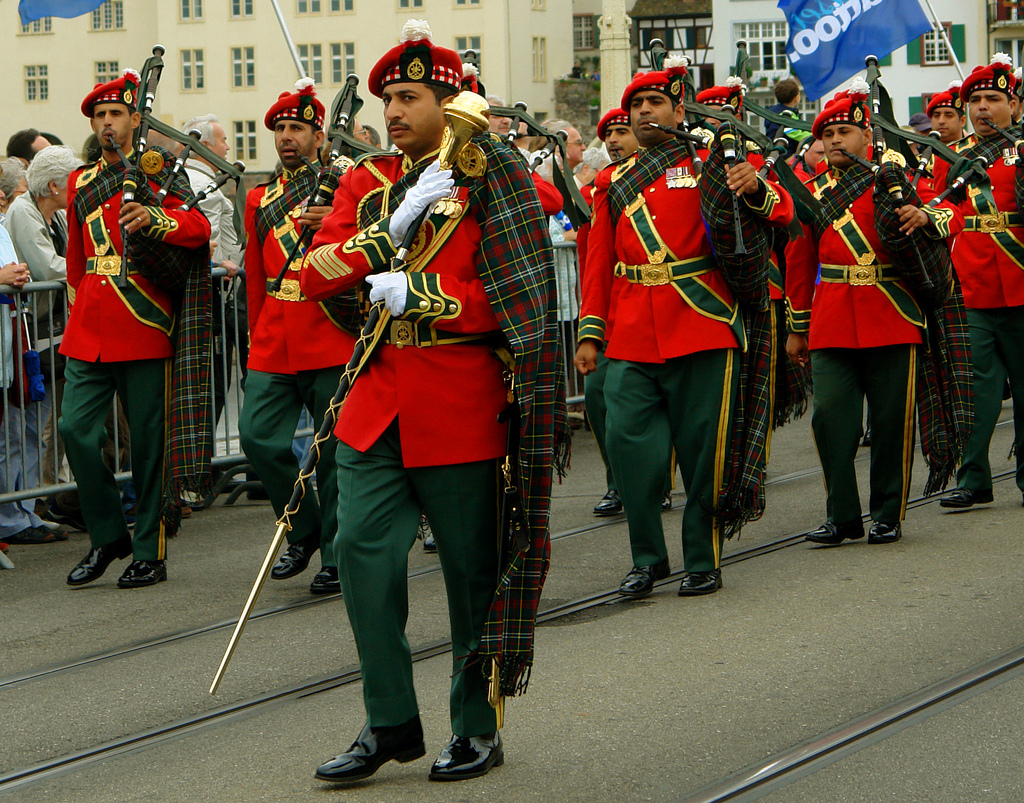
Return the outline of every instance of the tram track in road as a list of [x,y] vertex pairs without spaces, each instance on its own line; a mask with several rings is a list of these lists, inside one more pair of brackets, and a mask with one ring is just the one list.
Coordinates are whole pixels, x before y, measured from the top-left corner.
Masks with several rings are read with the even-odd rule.
[[[221,631],[227,631],[235,626],[237,619],[230,619],[175,632],[133,644],[90,655],[62,664],[28,671],[0,678],[0,690],[48,678],[108,661],[112,661],[150,650]],[[317,606],[334,603],[341,599],[340,593],[311,598],[306,598],[257,611],[250,618],[250,622],[263,620]],[[625,515],[619,514],[551,535],[553,542],[580,536],[625,524]],[[811,467],[774,478],[765,483],[770,486],[783,485],[822,473],[820,467]],[[411,580],[440,573],[440,564],[412,569],[407,576]],[[788,546],[791,539],[802,540],[803,534],[761,545],[764,552],[768,552]],[[673,510],[680,510],[683,504],[678,504]]]
[[[799,746],[712,789],[704,797],[686,798],[687,803],[753,800],[898,731],[1024,672],[1024,646],[1013,653],[924,690],[808,744]],[[291,701],[295,701],[359,682],[360,676],[357,664],[334,674],[308,679],[204,712],[0,775],[0,794],[62,775],[82,770],[116,757],[223,725]],[[537,615],[540,627],[603,606],[631,604],[613,589],[592,594],[561,604]],[[723,565],[731,565],[802,543],[806,533],[799,533],[733,552],[723,559]],[[416,663],[450,653],[451,640],[436,640],[414,649],[412,659]],[[233,624],[229,622],[166,638],[158,643],[164,644]],[[938,495],[913,499],[907,508],[919,507],[938,501]],[[679,580],[684,573],[679,570],[657,584],[663,586]],[[1008,471],[993,478],[996,483],[1013,477],[1013,472]],[[139,645],[131,650],[124,650],[109,657],[138,651],[147,645]],[[854,724],[860,736],[849,737]],[[578,529],[591,531],[597,524]]]
[[676,803],[749,803],[762,798],[905,729],[924,722],[934,716],[1024,674],[1024,645],[965,671],[903,697],[862,717],[850,721],[833,730],[751,765],[729,778],[715,783],[696,794],[677,799]]

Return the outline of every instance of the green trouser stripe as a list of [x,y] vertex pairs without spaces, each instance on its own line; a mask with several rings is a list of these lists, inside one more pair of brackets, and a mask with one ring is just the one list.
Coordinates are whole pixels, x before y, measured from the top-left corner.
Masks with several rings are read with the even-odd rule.
[[131,469],[137,497],[137,509],[133,540],[133,559],[151,561],[165,559],[165,534],[160,514],[165,438],[165,374],[168,361],[160,359],[105,363],[91,363],[69,358],[65,372],[65,385],[59,427],[69,462],[77,483],[82,511],[93,547],[99,547],[129,535],[120,498],[120,490],[112,472],[103,460],[103,449],[107,441],[105,425],[116,392],[121,400],[131,434]]
[[651,565],[667,557],[660,506],[674,446],[687,497],[682,524],[684,563],[687,571],[709,571],[720,566],[720,529],[707,508],[717,500],[716,474],[728,449],[733,410],[739,383],[738,349],[717,349],[675,358],[663,364],[649,364],[610,359],[605,386],[607,409],[607,448],[627,517],[634,565]]
[[1016,452],[1016,484],[1024,492],[1024,307],[993,309],[967,309],[973,376],[974,424],[965,448],[961,466],[957,473],[957,486],[974,490],[988,490],[992,488],[992,473],[989,455],[991,439],[1002,408],[1002,393],[1005,381],[1009,378],[1014,399],[1014,440]]
[[858,519],[862,516],[854,462],[860,440],[865,398],[870,411],[871,431],[870,478],[870,512],[872,520],[889,523],[903,521],[909,488],[915,433],[916,345],[909,344],[863,349],[818,349],[811,352],[814,381],[814,407],[812,417],[812,431],[822,467],[827,494],[827,520],[839,524]]
[[607,452],[606,441],[606,435],[607,431],[606,420],[607,407],[604,395],[604,388],[609,362],[602,352],[597,355],[597,367],[595,371],[587,375],[585,379],[585,403],[587,416],[606,470],[606,488],[611,489],[617,489]]
[[[280,517],[291,495],[300,466],[291,448],[302,406],[306,407],[313,419],[314,431],[318,430],[344,370],[344,365],[311,371],[301,371],[294,375],[277,374],[248,370],[243,405],[239,415],[239,430],[241,446],[268,493],[276,516]],[[316,467],[317,493],[307,490],[296,514],[291,517],[292,529],[288,534],[288,543],[296,543],[318,532],[323,566],[335,566],[329,545],[333,542],[337,527],[337,492],[335,456],[336,439],[331,437],[321,445],[321,455]]]
[[396,726],[417,715],[410,648],[405,633],[408,611],[408,552],[415,541],[421,510],[426,513],[434,534],[446,587],[453,645],[450,702],[452,730],[456,735],[468,737],[489,734],[496,730],[495,712],[487,701],[487,682],[478,665],[465,667],[465,657],[477,649],[498,577],[498,461],[491,460],[462,464],[416,468],[404,468],[397,419],[368,451],[361,453],[341,442],[337,449],[339,500],[338,534],[334,546],[345,603],[358,650],[368,719],[371,726]]

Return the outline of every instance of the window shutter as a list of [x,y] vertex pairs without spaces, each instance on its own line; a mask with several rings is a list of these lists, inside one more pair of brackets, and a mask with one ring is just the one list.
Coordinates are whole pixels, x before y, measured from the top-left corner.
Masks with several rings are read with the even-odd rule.
[[907,63],[910,65],[919,65],[921,62],[922,38],[920,37],[907,44]]
[[958,60],[962,62],[965,61],[965,25],[951,25],[950,40],[955,54]]
[[924,111],[925,107],[923,98],[920,96],[913,96],[909,98],[909,112],[910,116]]

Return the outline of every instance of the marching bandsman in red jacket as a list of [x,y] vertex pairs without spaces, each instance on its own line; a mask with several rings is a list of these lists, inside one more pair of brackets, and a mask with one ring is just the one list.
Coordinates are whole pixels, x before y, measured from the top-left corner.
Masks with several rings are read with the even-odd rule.
[[[882,240],[883,223],[897,226],[904,234],[923,228],[940,258],[947,247],[944,239],[959,230],[959,215],[947,207],[927,213],[907,202],[893,223],[882,217],[873,173],[845,154],[869,159],[872,148],[867,83],[856,79],[849,90],[837,93],[813,122],[813,135],[823,140],[830,168],[809,185],[822,203],[821,217],[786,248],[789,358],[813,366],[814,386],[813,435],[823,469],[827,498],[827,522],[806,537],[815,544],[832,545],[864,536],[854,463],[858,446],[865,397],[871,412],[870,514],[873,521],[869,536],[870,543],[890,543],[899,540],[908,495],[915,437],[915,407],[920,355],[927,318],[925,300],[913,283],[918,268],[897,255]],[[934,285],[948,297],[953,280],[948,268],[935,276]]]
[[[596,370],[587,375],[585,382],[585,399],[587,414],[591,427],[606,469],[606,493],[593,509],[594,515],[607,516],[621,513],[623,506],[607,454],[606,441],[606,406],[604,396],[604,386],[608,363],[604,354],[598,354]],[[630,124],[629,113],[617,107],[606,113],[597,126],[597,136],[604,142],[613,163],[599,172],[591,186],[590,204],[593,208],[593,193],[602,188],[606,192],[612,176],[624,160],[635,154],[639,146]],[[586,269],[585,263],[591,226],[589,222],[581,227],[577,239],[577,250],[582,278]]]
[[[611,171],[609,185],[596,190],[585,272],[576,366],[586,375],[596,370],[600,351],[609,361],[604,388],[607,407],[607,448],[627,516],[634,565],[620,585],[619,593],[634,597],[646,595],[670,571],[659,509],[671,452],[675,448],[687,494],[682,536],[686,574],[678,591],[681,596],[712,593],[722,586],[720,566],[723,520],[717,513],[731,505],[724,478],[744,435],[734,431],[734,407],[739,392],[741,351],[747,344],[744,315],[723,266],[731,259],[731,248],[713,251],[698,203],[716,184],[732,215],[731,193],[739,194],[748,236],[768,223],[784,225],[792,219],[792,201],[759,179],[749,162],[738,163],[725,173],[718,144],[714,172],[707,165],[699,181],[684,144],[650,124],[677,128],[683,119],[682,94],[685,66],[666,60],[667,69],[637,74],[623,94],[622,109],[627,110],[641,150]],[[766,276],[762,262],[755,294],[767,306]]]
[[955,80],[949,83],[948,89],[932,96],[927,107],[927,113],[932,122],[932,131],[939,131],[939,138],[941,142],[952,147],[964,137],[966,128],[966,114],[965,105],[960,93],[963,81]]
[[[273,132],[282,169],[270,182],[250,190],[246,200],[245,223],[247,234],[246,264],[250,338],[247,381],[239,421],[240,445],[266,488],[276,515],[280,517],[290,497],[299,466],[291,447],[302,407],[308,410],[317,429],[334,394],[355,342],[334,310],[304,296],[299,286],[300,252],[289,266],[279,290],[272,287],[305,226],[318,227],[330,208],[307,206],[318,185],[325,110],[310,79],[297,81],[295,91],[282,93],[265,115],[264,125]],[[314,553],[320,550],[322,567],[312,581],[310,592],[320,594],[341,590],[332,546],[337,527],[338,494],[334,454],[336,442],[332,439],[322,444],[317,467],[317,491],[307,490],[296,513],[290,517],[289,546],[270,572],[273,579],[286,579],[304,571]],[[332,168],[329,180],[334,188],[345,163]],[[303,163],[302,156],[312,162],[312,169]]]
[[[1018,141],[1022,136],[1018,118],[1020,102],[1014,90],[1018,82],[1008,57],[997,53],[990,64],[976,67],[960,88],[960,97],[966,105],[974,133],[962,142],[959,151],[966,160],[986,158],[988,181],[969,183],[969,188],[950,197],[958,202],[966,223],[953,248],[953,261],[963,290],[969,324],[974,388],[974,427],[964,451],[963,463],[957,473],[957,488],[939,503],[946,508],[964,508],[993,501],[992,473],[988,450],[1001,407],[1004,383],[1008,377],[1013,394],[1017,488],[1024,492],[1024,275],[1024,156],[984,120],[1010,131],[1010,137]],[[939,188],[945,187],[945,175],[939,174]]]
[[[303,262],[301,290],[315,300],[345,290],[369,288],[368,300],[384,304],[381,339],[353,384],[338,420],[339,526],[335,545],[343,594],[359,653],[367,718],[359,737],[347,751],[317,768],[316,778],[339,783],[366,779],[387,761],[411,762],[425,753],[405,626],[408,613],[407,558],[423,510],[431,524],[448,593],[453,646],[450,699],[452,738],[431,767],[431,780],[457,780],[481,776],[503,762],[503,749],[484,671],[501,670],[493,677],[503,695],[522,687],[531,661],[534,608],[547,566],[547,515],[559,381],[552,259],[547,225],[534,185],[518,152],[489,133],[472,138],[471,160],[459,174],[439,167],[438,155],[446,130],[443,104],[459,91],[463,68],[457,52],[433,44],[426,22],[409,20],[399,43],[379,60],[369,75],[369,91],[382,99],[388,133],[400,152],[363,157],[341,180],[330,212]],[[516,432],[523,438],[512,459],[523,468],[524,503],[529,521],[529,549],[517,548],[500,596],[494,596],[499,569],[498,460],[510,452]],[[427,213],[405,270],[389,271],[398,246],[423,211]],[[507,424],[510,396],[518,398],[521,425]]]
[[[121,204],[125,172],[121,159],[133,152],[133,133],[142,120],[137,110],[139,75],[128,69],[119,79],[94,87],[80,106],[103,148],[100,161],[72,173],[69,179],[67,269],[70,312],[61,351],[68,359],[60,429],[78,488],[92,549],[67,577],[71,586],[97,580],[113,560],[132,555],[133,560],[117,582],[120,587],[148,586],[166,579],[165,536],[172,534],[178,520],[166,510],[179,504],[178,494],[169,502],[162,501],[165,467],[165,409],[171,389],[170,369],[186,311],[173,299],[165,274],[175,246],[197,250],[208,247],[211,226],[198,208],[183,212],[176,209],[192,194],[187,185],[174,184],[163,207],[149,205],[173,161],[156,148],[140,156],[140,201]],[[131,431],[131,467],[138,500],[134,537],[129,534],[112,471],[102,459],[106,420],[115,390],[122,402]],[[194,332],[198,350],[209,333],[208,319]],[[129,253],[126,258],[122,232],[129,236]]]

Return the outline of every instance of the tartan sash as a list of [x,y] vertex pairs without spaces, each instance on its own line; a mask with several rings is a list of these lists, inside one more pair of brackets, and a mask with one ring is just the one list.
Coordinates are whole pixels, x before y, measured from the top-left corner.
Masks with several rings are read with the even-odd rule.
[[89,173],[95,172],[94,176],[76,190],[73,206],[76,218],[80,221],[86,221],[88,216],[121,191],[123,186],[125,169],[123,165],[118,162],[113,164],[105,164],[101,161],[86,169],[79,180],[83,181]]
[[812,228],[816,239],[820,239],[825,230],[845,214],[849,206],[870,187],[874,180],[873,173],[862,166],[855,165],[839,175],[835,183],[825,186],[817,195],[821,203],[821,215],[815,218]]
[[642,149],[638,152],[635,162],[614,181],[610,184],[607,195],[612,226],[616,226],[619,218],[627,206],[636,199],[638,195],[668,169],[689,156],[685,144],[673,138],[650,149]]
[[[255,213],[255,230],[260,241],[264,242],[273,233],[280,243],[284,253],[288,254],[298,238],[290,214],[295,208],[312,195],[316,188],[318,172],[306,168],[297,171],[289,176],[279,175],[269,184],[259,207]],[[313,166],[320,165],[317,160]]]

